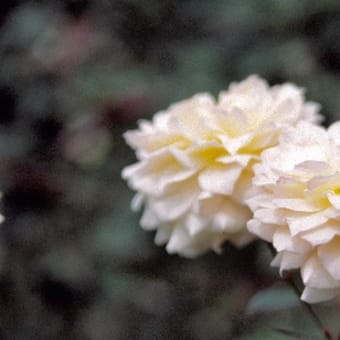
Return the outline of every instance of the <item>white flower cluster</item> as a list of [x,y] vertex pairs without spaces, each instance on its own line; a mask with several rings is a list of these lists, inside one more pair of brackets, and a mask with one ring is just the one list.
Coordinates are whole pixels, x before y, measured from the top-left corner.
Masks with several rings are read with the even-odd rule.
[[256,192],[248,203],[254,213],[253,219],[248,222],[248,227],[251,232],[272,243],[278,253],[274,260],[273,265],[280,267],[280,271],[295,269],[300,269],[305,288],[301,298],[307,302],[313,303],[322,301],[332,298],[340,293],[340,122],[334,124],[327,130],[321,127],[314,126],[305,122],[301,122],[295,127],[290,128],[283,132],[279,145],[263,152],[261,158],[261,163],[255,166],[254,188]]
[[276,145],[283,129],[303,121],[315,123],[319,120],[317,104],[304,101],[303,91],[292,84],[271,87],[263,80],[253,75],[244,81],[230,86],[229,90],[220,94],[218,100],[207,94],[199,94],[189,99],[173,105],[166,111],[157,113],[151,121],[141,121],[138,130],[130,131],[125,134],[126,142],[136,150],[138,162],[123,169],[123,176],[137,193],[133,202],[133,208],[138,209],[144,206],[144,211],[141,221],[142,228],[156,231],[156,244],[165,244],[168,252],[193,257],[203,253],[210,249],[218,251],[227,239],[237,246],[244,246],[256,237],[247,231],[246,223],[253,216],[245,201],[251,197],[253,172],[253,166],[260,161],[260,156],[263,151]]
[[320,119],[317,103],[305,102],[302,90],[291,84],[269,87],[266,82],[255,75],[242,82],[231,85],[228,91],[221,93],[217,101],[207,94],[201,94],[171,106],[167,111],[156,114],[152,122],[142,121],[138,130],[126,132],[127,143],[136,150],[138,162],[124,169],[123,176],[137,193],[133,202],[134,209],[144,207],[141,223],[144,228],[156,230],[156,243],[165,244],[168,252],[193,257],[212,249],[218,252],[224,242],[228,240],[240,247],[258,237],[271,243],[277,252],[272,264],[279,267],[281,272],[299,269],[305,287],[301,297],[306,302],[313,303],[328,300],[340,294],[340,121],[326,129],[317,125]]

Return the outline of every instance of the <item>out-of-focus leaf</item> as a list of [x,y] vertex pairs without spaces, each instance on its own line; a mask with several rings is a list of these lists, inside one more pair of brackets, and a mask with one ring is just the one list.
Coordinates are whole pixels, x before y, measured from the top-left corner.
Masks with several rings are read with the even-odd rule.
[[[249,335],[247,335],[243,336],[237,339],[242,340],[283,340],[294,339],[290,337],[288,339],[287,334],[285,334],[279,333],[272,329],[267,328],[263,327],[259,327],[257,330]],[[312,338],[307,338],[310,339]]]
[[261,291],[254,295],[250,300],[246,309],[247,314],[253,314],[271,312],[290,308],[298,306],[300,302],[294,291],[290,287],[286,286],[282,286],[280,287],[272,287]]
[[135,215],[130,211],[128,199],[124,208],[119,212],[114,211],[114,214],[104,217],[98,224],[94,241],[94,245],[95,253],[104,257],[111,263],[124,263],[134,261],[138,262],[147,259],[152,254],[156,247],[149,244],[148,239],[149,235],[140,229]]
[[[305,338],[305,340],[308,336],[309,335],[299,333],[291,330],[275,327],[271,328],[276,332],[283,335],[293,338],[301,339]],[[311,339],[310,337],[309,339]]]

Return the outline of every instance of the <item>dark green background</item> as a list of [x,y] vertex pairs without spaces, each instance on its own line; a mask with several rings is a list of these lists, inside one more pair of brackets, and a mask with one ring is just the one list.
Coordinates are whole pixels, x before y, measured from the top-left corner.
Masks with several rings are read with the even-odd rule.
[[[211,253],[193,261],[171,256],[153,244],[153,234],[142,231],[138,225],[139,216],[131,212],[129,206],[132,194],[120,178],[121,167],[134,162],[134,154],[122,141],[122,132],[136,126],[137,118],[148,118],[171,103],[202,91],[217,93],[232,81],[240,80],[253,73],[263,76],[272,84],[291,81],[307,89],[307,98],[320,102],[328,123],[340,118],[340,2],[336,0],[214,0],[208,1],[128,0],[18,1],[0,3],[0,186],[4,194],[1,208],[7,218],[0,231],[0,340],[81,339],[90,340],[123,339],[194,339],[203,340],[236,339],[289,339],[280,328],[318,337],[319,332],[287,286],[277,282],[277,271],[268,268],[271,257],[262,244],[254,244],[241,251],[227,245],[222,257]],[[319,305],[318,311],[335,332],[339,330],[336,304]]]

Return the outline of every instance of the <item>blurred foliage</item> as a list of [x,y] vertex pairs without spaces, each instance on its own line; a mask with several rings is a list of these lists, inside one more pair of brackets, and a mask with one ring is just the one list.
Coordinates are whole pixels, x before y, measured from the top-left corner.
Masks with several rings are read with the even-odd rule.
[[[121,168],[134,161],[133,153],[122,141],[122,132],[136,126],[136,121],[166,107],[172,102],[202,91],[217,93],[231,82],[256,72],[271,82],[292,81],[308,89],[307,97],[321,103],[328,123],[340,118],[340,2],[336,0],[228,0],[182,0],[85,0],[31,1],[18,0],[0,3],[0,184],[4,193],[2,210],[7,218],[0,232],[0,338],[5,340],[48,339],[96,340],[117,339],[196,339],[200,340],[239,339],[285,339],[297,333],[310,339],[320,337],[320,333],[285,285],[273,286],[278,274],[268,266],[271,257],[263,245],[255,243],[240,251],[226,244],[225,255],[208,254],[196,260],[187,260],[172,256],[153,244],[153,234],[142,231],[138,225],[138,216],[128,209],[132,195],[120,178]],[[319,306],[320,313],[334,331],[339,331],[337,303]]]

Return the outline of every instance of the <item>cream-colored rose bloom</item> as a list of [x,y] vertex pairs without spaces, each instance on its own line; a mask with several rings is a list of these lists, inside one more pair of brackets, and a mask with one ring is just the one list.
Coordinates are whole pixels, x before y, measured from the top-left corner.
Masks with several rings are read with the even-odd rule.
[[293,269],[300,269],[305,288],[301,297],[305,301],[311,303],[319,302],[332,298],[340,293],[340,122],[333,124],[328,130],[301,121],[296,127],[288,129],[282,134],[279,145],[262,153],[262,162],[255,166],[254,184],[256,188],[254,196],[247,201],[254,213],[254,218],[248,222],[248,229],[258,236],[272,243],[278,253],[273,262],[274,266],[280,267],[280,272]]
[[144,205],[144,213],[140,224],[146,229],[157,229],[156,244],[167,244],[166,248],[169,253],[178,253],[185,256],[194,257],[210,249],[219,251],[223,242],[227,240],[238,246],[244,246],[254,238],[244,227],[251,216],[251,211],[244,203],[249,194],[253,172],[252,167],[259,159],[261,152],[269,147],[276,145],[282,128],[295,124],[302,119],[316,123],[319,119],[317,104],[304,102],[303,91],[292,84],[269,87],[265,81],[256,76],[251,76],[243,82],[231,85],[228,91],[221,93],[217,101],[209,94],[200,94],[171,106],[167,111],[157,113],[151,122],[141,120],[138,130],[130,131],[125,134],[126,142],[136,150],[138,163],[123,169],[123,177],[128,180],[130,187],[138,192],[133,202],[133,207],[137,209]]

